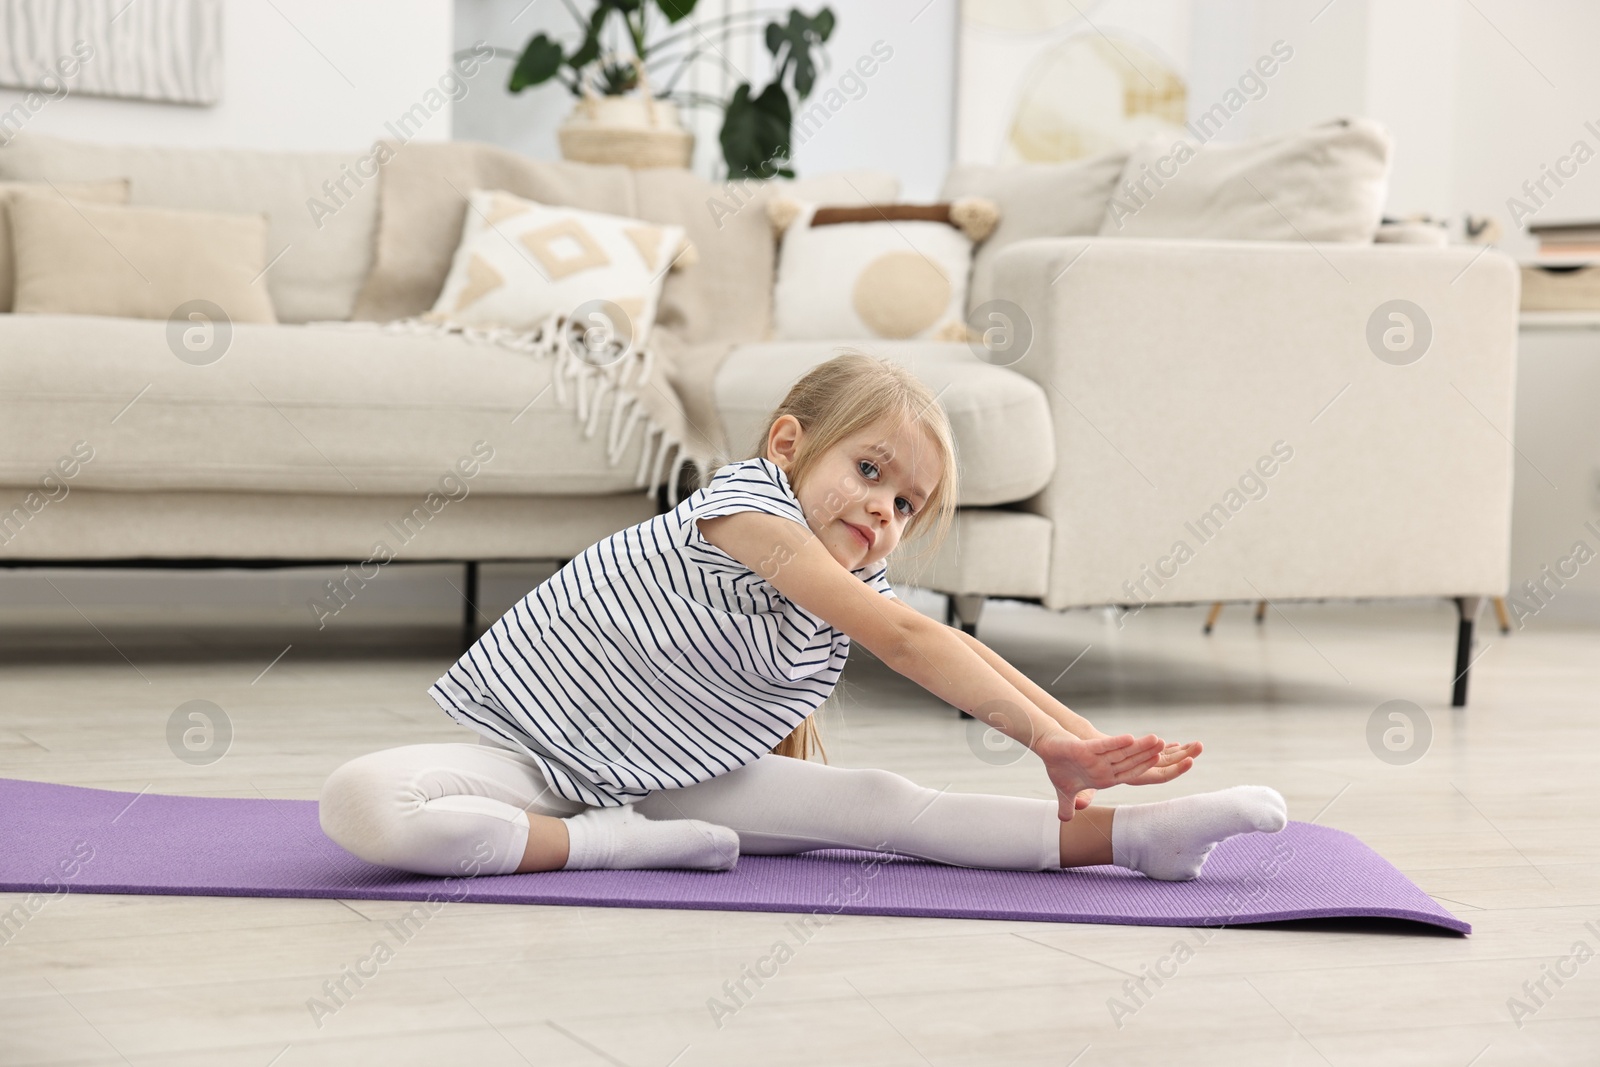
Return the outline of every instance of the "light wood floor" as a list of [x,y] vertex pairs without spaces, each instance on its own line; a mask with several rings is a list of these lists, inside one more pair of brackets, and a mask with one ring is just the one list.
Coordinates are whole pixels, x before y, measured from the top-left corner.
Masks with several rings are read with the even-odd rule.
[[[979,635],[1098,725],[1207,742],[1200,765],[1178,784],[1106,797],[1120,803],[1256,781],[1282,790],[1295,817],[1355,832],[1476,929],[1469,939],[1345,925],[1223,929],[1119,1027],[1108,1005],[1128,978],[1200,935],[1186,929],[842,916],[801,944],[779,914],[448,904],[334,1015],[314,1023],[307,1001],[388,933],[382,923],[410,906],[383,902],[69,894],[47,905],[0,947],[0,1063],[296,1066],[357,1063],[454,1065],[967,1064],[1409,1064],[1457,1067],[1600,1063],[1600,891],[1600,631],[1534,622],[1509,637],[1484,632],[1468,711],[1447,708],[1454,610],[1442,603],[1289,604],[1260,628],[1237,606],[1203,639],[1200,609],[1149,610],[1120,631],[1099,611],[1055,615],[1020,604],[991,604]],[[423,690],[454,657],[448,628],[227,626],[214,617],[96,617],[0,612],[0,775],[135,791],[311,799],[334,766],[364,751],[405,743],[472,739],[433,707]],[[934,787],[1049,795],[1036,760],[996,767],[973,756],[957,715],[859,651],[823,721],[834,763],[888,767]],[[198,697],[223,706],[237,731],[230,753],[213,765],[193,768],[170,755],[163,731],[173,708]],[[1375,757],[1365,738],[1372,710],[1391,698],[1417,702],[1432,721],[1432,744],[1419,762],[1397,767]],[[782,939],[795,951],[734,1014],[717,1022],[707,1004]],[[1584,942],[1576,973],[1536,1004],[1523,990]],[[1536,1010],[1517,1024],[1507,1004],[1515,996]]]

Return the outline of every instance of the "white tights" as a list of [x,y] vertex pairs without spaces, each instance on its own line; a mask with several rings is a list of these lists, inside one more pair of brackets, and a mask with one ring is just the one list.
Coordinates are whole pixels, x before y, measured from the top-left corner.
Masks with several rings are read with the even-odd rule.
[[[929,790],[887,770],[842,768],[769,754],[746,766],[689,787],[655,792],[636,802],[635,810],[652,820],[699,819],[736,831],[742,855],[784,855],[822,848],[853,848],[896,853],[953,865],[994,869],[1045,870],[1060,867],[1059,824],[1055,800]],[[439,877],[513,873],[522,860],[529,833],[525,813],[565,818],[586,811],[588,806],[554,795],[532,759],[483,738],[481,743],[434,743],[403,746],[363,755],[338,767],[322,787],[319,812],[323,832],[351,853],[376,864]]]

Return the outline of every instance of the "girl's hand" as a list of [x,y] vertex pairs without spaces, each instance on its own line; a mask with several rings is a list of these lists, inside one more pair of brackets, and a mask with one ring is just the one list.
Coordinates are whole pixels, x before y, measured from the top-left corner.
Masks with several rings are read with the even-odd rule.
[[1129,735],[1081,739],[1063,731],[1040,741],[1033,749],[1044,762],[1058,798],[1058,819],[1070,822],[1077,809],[1076,799],[1081,792],[1132,781],[1156,767],[1166,747],[1160,738],[1152,734],[1139,739]]
[[[1170,781],[1190,769],[1195,759],[1203,750],[1202,742],[1194,741],[1182,744],[1170,744],[1165,746],[1157,763],[1138,777],[1121,784],[1140,785],[1157,784]],[[1079,791],[1075,799],[1075,810],[1082,810],[1090,805],[1096,790],[1091,788]],[[1099,737],[1109,736],[1097,731]]]

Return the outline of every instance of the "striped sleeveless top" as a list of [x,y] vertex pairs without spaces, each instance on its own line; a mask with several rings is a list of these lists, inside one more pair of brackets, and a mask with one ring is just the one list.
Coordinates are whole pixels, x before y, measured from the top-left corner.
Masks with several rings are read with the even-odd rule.
[[[785,598],[765,579],[703,538],[695,520],[750,510],[779,515],[805,526],[805,516],[783,470],[763,457],[728,464],[674,509],[608,537],[582,552],[505,613],[427,692],[454,720],[533,758],[558,796],[593,806],[628,805],[654,791],[690,786],[757,760],[819,708],[838,682],[850,648],[850,638]],[[884,561],[852,572],[884,596],[894,597]]]

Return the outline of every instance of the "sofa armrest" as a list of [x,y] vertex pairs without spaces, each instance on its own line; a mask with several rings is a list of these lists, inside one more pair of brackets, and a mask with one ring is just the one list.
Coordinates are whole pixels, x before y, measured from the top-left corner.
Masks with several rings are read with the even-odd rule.
[[1508,587],[1518,272],[1504,254],[1474,248],[1101,238],[1047,238],[1018,242],[996,258],[996,297],[1013,302],[1031,341],[1012,367],[1043,385],[1051,404],[1058,454],[1053,481],[1026,506],[1054,522],[1047,607],[1276,598],[1502,595]]

